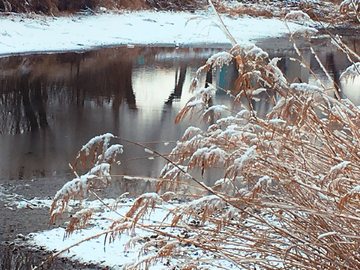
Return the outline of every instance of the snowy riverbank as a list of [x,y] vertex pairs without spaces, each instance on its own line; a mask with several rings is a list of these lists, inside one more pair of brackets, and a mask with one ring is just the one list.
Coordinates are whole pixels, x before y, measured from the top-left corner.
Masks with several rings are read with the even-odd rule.
[[[117,45],[146,45],[189,46],[194,45],[209,46],[215,44],[230,44],[224,34],[216,24],[217,22],[215,16],[203,13],[199,14],[166,12],[141,11],[132,13],[114,14],[101,14],[90,16],[79,15],[68,17],[41,17],[31,18],[27,15],[10,15],[0,17],[0,55],[28,52],[76,50],[90,49],[94,47]],[[238,43],[245,46],[251,44],[253,40],[281,36],[289,33],[285,23],[278,19],[268,19],[245,17],[231,18],[225,15],[223,19],[229,30]],[[304,28],[304,26],[288,22],[289,29],[293,32]]]
[[[78,50],[87,50],[95,47],[125,45],[131,47],[137,45],[188,46],[204,46],[225,45],[230,43],[224,34],[216,24],[216,17],[204,13],[200,14],[160,12],[141,11],[132,13],[116,14],[101,14],[90,16],[78,15],[70,17],[41,17],[31,18],[27,15],[9,15],[0,17],[0,55],[5,56],[10,54]],[[125,247],[130,237],[125,236],[104,247],[104,235],[75,247],[62,255],[85,262],[90,262],[110,266],[114,269],[122,269],[125,264],[135,262],[138,258],[138,246],[129,251]],[[255,40],[282,36],[298,30],[305,29],[305,26],[288,22],[289,30],[284,22],[278,19],[268,19],[245,17],[231,18],[227,16],[223,16],[224,21],[232,35],[239,44],[245,46],[250,45]],[[42,247],[47,250],[60,250],[76,243],[82,239],[102,232],[117,216],[98,202],[87,202],[91,206],[101,208],[105,212],[94,219],[91,227],[75,233],[63,242],[64,228],[57,228],[27,235],[26,238],[30,238],[30,243]],[[48,210],[51,200],[26,200],[22,197],[16,197],[17,194],[7,194],[0,189],[0,200],[6,202],[8,210],[27,209],[33,210],[39,208]],[[194,248],[189,258],[200,258],[205,260],[209,258],[198,249]],[[156,209],[153,217],[155,221],[161,222],[165,216],[163,209]],[[139,230],[135,232],[140,236],[148,236],[147,232]],[[166,268],[167,266],[158,263],[153,269]],[[125,206],[122,210],[127,210],[129,206]],[[228,262],[222,262],[226,267]],[[213,269],[218,269],[215,265]]]

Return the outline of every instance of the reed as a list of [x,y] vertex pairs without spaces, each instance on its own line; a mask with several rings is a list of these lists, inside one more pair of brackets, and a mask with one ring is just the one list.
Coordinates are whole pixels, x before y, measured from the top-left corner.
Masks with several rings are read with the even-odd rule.
[[[146,267],[166,258],[173,258],[184,269],[199,269],[206,266],[218,266],[226,260],[242,269],[257,267],[264,269],[356,269],[360,268],[359,245],[360,153],[359,149],[360,137],[359,129],[360,109],[348,100],[336,98],[335,89],[326,89],[321,84],[289,83],[276,64],[279,59],[269,59],[266,53],[256,47],[242,48],[236,45],[230,52],[214,55],[198,72],[193,84],[194,96],[179,113],[176,121],[180,121],[190,114],[203,116],[206,120],[209,111],[217,111],[217,120],[206,131],[191,126],[170,154],[170,158],[164,157],[168,162],[161,173],[156,193],[144,193],[136,199],[126,215],[113,222],[107,233],[111,241],[135,228],[143,228],[157,234],[155,239],[143,242],[143,252],[158,250],[153,254],[129,268],[138,269]],[[68,183],[55,197],[50,213],[52,223],[65,211],[68,200],[85,197],[88,192],[107,183],[110,178],[110,168],[116,154],[121,152],[122,147],[117,144],[111,147],[108,140],[117,138],[109,134],[96,137],[84,146],[77,157],[77,161],[87,162],[91,169],[88,173]],[[238,111],[218,105],[209,105],[209,100],[214,91],[214,87],[200,88],[196,84],[206,72],[208,66],[215,68],[232,61],[236,62],[239,72],[233,99],[243,107]],[[164,204],[166,200],[174,205],[169,211],[167,222],[146,225],[142,220],[157,206]],[[266,93],[274,108],[264,118],[260,118],[250,105],[252,99],[258,99],[260,93]],[[208,186],[191,176],[193,171],[198,169],[203,172],[212,169],[221,170],[224,176],[212,186]],[[177,203],[176,198],[191,179],[195,182],[198,190],[202,190],[202,197],[185,203]],[[69,223],[67,234],[84,225],[87,219],[91,218],[91,212],[82,210]],[[358,76],[358,62],[345,71],[341,77]],[[194,248],[201,250],[203,255],[188,262],[188,258]],[[162,229],[171,227],[184,232],[180,235]],[[231,116],[221,117],[221,111],[231,112]]]
[[106,10],[124,10],[122,9],[137,10],[150,9],[174,11],[185,10],[191,10],[193,11],[203,7],[206,1],[186,0],[179,1],[175,0],[168,1],[162,0],[158,1],[150,0],[35,0],[31,1],[21,0],[0,0],[0,11],[6,12],[27,13],[32,13],[32,12],[49,15],[53,15],[57,16],[71,12],[72,13],[82,11],[96,12]]
[[[137,197],[125,215],[119,216],[105,232],[110,243],[125,233],[130,233],[136,228],[152,232],[152,238],[133,238],[129,243],[129,247],[139,243],[142,247],[140,254],[149,254],[127,268],[132,269],[146,269],[160,261],[167,261],[172,269],[232,269],[360,269],[360,258],[358,250],[360,243],[360,168],[360,134],[359,129],[360,109],[347,99],[340,98],[339,89],[335,87],[326,88],[319,77],[314,84],[289,82],[277,65],[279,58],[269,58],[268,54],[256,46],[245,48],[236,45],[229,52],[215,54],[199,69],[191,85],[193,96],[179,113],[175,122],[182,121],[190,116],[214,122],[206,129],[189,127],[168,157],[147,148],[147,152],[162,156],[167,162],[161,173],[156,190]],[[70,199],[86,197],[87,193],[111,180],[110,169],[115,160],[115,155],[122,151],[122,146],[118,144],[110,146],[110,139],[128,141],[108,134],[94,138],[81,149],[77,159],[90,167],[90,171],[68,183],[55,197],[50,213],[52,223],[64,212]],[[212,98],[216,89],[213,85],[202,87],[198,84],[209,71],[234,62],[239,70],[234,92],[229,92],[237,106],[228,109],[223,104],[214,105]],[[340,75],[342,79],[360,76],[358,56],[338,40],[333,39],[354,63]],[[209,170],[219,170],[224,175],[212,185],[207,185],[192,175],[195,171],[203,173]],[[67,229],[68,234],[85,225],[92,213],[82,210],[74,215]],[[144,222],[154,209],[167,204],[167,217],[161,222]],[[259,117],[252,104],[260,99],[270,103],[272,108],[264,117]],[[309,67],[294,42],[302,66]],[[189,191],[190,181],[196,186],[199,196]],[[288,17],[300,16],[304,14],[296,13]],[[192,200],[183,202],[184,196]]]

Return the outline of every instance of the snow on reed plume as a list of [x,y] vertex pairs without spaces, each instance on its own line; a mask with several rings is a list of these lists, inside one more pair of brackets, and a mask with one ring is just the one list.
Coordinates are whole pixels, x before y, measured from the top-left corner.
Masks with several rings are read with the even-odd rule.
[[[56,193],[50,211],[50,222],[53,223],[66,211],[70,200],[81,199],[86,198],[90,190],[100,187],[105,187],[109,186],[111,177],[110,175],[111,165],[115,160],[116,155],[122,153],[123,149],[123,145],[116,144],[109,146],[110,139],[114,137],[112,134],[108,133],[95,137],[82,147],[77,156],[73,167],[74,171],[79,160],[82,164],[84,168],[90,156],[90,169],[86,174],[79,176],[68,182]],[[70,223],[69,232],[71,232],[74,227],[74,222],[81,222],[75,214],[73,221]],[[91,215],[87,215],[86,221]]]
[[[216,117],[208,128],[189,127],[168,157],[162,156],[168,163],[162,170],[156,191],[143,194],[136,199],[126,214],[113,222],[109,239],[113,241],[124,233],[134,235],[128,246],[141,245],[139,261],[127,268],[132,269],[143,269],[161,261],[185,269],[199,269],[209,267],[229,269],[235,267],[242,269],[359,269],[360,221],[360,150],[360,109],[349,100],[334,98],[335,88],[330,91],[317,85],[289,82],[277,66],[278,59],[269,59],[268,55],[257,47],[244,48],[236,46],[228,53],[218,54],[210,58],[198,71],[191,86],[193,95],[174,121],[179,122],[190,116],[208,120],[209,110],[214,110]],[[106,134],[91,141],[83,147],[76,160],[89,159],[93,166],[90,172],[68,183],[56,196],[51,211],[52,215],[64,212],[69,198],[83,198],[90,186],[103,185],[110,173],[108,169],[113,159],[108,159],[109,140],[113,135]],[[234,91],[230,93],[240,109],[213,106],[212,97],[217,90],[211,85],[204,88],[197,84],[207,72],[216,67],[235,63],[239,72]],[[272,108],[265,117],[259,118],[252,105],[252,98],[265,93]],[[192,176],[197,169],[203,173],[209,170],[221,171],[222,175],[211,187]],[[92,216],[85,211],[78,214],[68,228],[69,233]],[[148,222],[149,215],[159,206],[168,213],[162,221]],[[133,234],[141,229],[151,232],[151,238]],[[203,192],[199,196],[185,188],[192,185]],[[357,76],[355,66],[347,71],[350,76]],[[183,195],[192,200],[183,201]],[[223,110],[227,111],[227,115],[221,115]]]

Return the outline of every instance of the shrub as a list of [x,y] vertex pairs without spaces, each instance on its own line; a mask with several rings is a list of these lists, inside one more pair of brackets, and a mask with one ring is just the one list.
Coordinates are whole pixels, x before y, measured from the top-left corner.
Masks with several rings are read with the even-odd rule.
[[[168,162],[161,172],[155,192],[145,193],[136,198],[124,215],[119,217],[104,233],[110,242],[125,233],[131,234],[136,230],[144,230],[152,233],[152,237],[137,237],[130,240],[129,245],[142,244],[141,254],[148,254],[129,268],[134,269],[146,268],[164,259],[172,268],[197,269],[211,267],[228,269],[235,266],[241,269],[356,269],[360,267],[359,247],[360,219],[359,209],[360,189],[359,181],[360,141],[359,125],[360,109],[347,99],[341,99],[337,87],[325,88],[318,77],[315,84],[289,82],[277,65],[279,58],[270,59],[267,53],[255,46],[245,48],[235,45],[230,51],[214,54],[198,71],[190,86],[193,96],[179,113],[175,121],[182,121],[188,116],[199,116],[206,121],[211,120],[212,124],[205,130],[195,127],[189,127],[168,157],[162,156]],[[91,140],[80,150],[73,169],[81,162],[90,166],[88,173],[69,182],[56,194],[50,213],[52,223],[56,221],[66,209],[69,200],[83,198],[96,187],[107,185],[111,181],[110,170],[116,155],[122,151],[122,146],[118,144],[110,145],[110,138],[128,141],[105,133]],[[227,108],[221,104],[213,105],[212,97],[217,90],[212,84],[202,88],[199,82],[207,73],[230,63],[236,63],[238,74],[235,90],[229,93],[237,106]],[[85,209],[73,215],[67,228],[67,235],[84,226],[93,214]],[[339,48],[343,50],[354,63],[340,77],[349,78],[360,75],[359,64],[354,61],[360,58],[338,40],[334,39]],[[222,171],[223,177],[211,185],[207,185],[192,175],[197,171],[203,174],[210,170]],[[271,104],[271,109],[264,118],[259,117],[252,103],[260,100]],[[147,218],[155,208],[162,206],[167,213],[162,221],[147,222]],[[301,60],[303,56],[294,43],[295,48]],[[146,148],[147,152],[159,155],[156,151]],[[306,62],[299,60],[300,64],[309,68]]]
[[160,0],[162,1],[144,0],[71,0],[34,0],[30,1],[22,0],[0,0],[0,11],[24,13],[33,12],[51,15],[59,15],[59,12],[76,12],[87,9],[96,10],[101,7],[109,9],[126,9],[137,10],[153,8],[159,10],[191,10],[193,11],[202,7],[206,3],[203,1],[190,0],[176,1],[174,0],[170,1]]
[[[168,158],[163,156],[168,162],[161,173],[156,192],[143,194],[136,199],[125,215],[114,222],[106,233],[111,241],[137,227],[155,233],[156,237],[146,240],[138,238],[131,243],[141,243],[144,251],[158,250],[131,267],[135,269],[149,266],[160,260],[171,258],[175,264],[185,269],[199,269],[206,266],[227,267],[229,263],[242,268],[259,267],[263,269],[285,268],[290,269],[356,269],[360,267],[360,258],[358,254],[360,216],[358,211],[360,194],[359,146],[360,140],[359,126],[360,109],[347,99],[340,99],[336,88],[326,89],[318,79],[316,86],[305,83],[289,83],[277,65],[278,58],[269,59],[268,55],[258,47],[243,48],[236,45],[230,51],[214,55],[199,69],[191,87],[193,96],[178,115],[176,121],[181,121],[188,115],[199,115],[205,120],[211,119],[215,122],[206,130],[189,127]],[[109,133],[95,138],[82,148],[77,158],[77,162],[91,162],[90,172],[68,183],[55,197],[50,214],[53,222],[65,211],[69,199],[82,198],[95,187],[107,185],[110,180],[110,167],[117,153],[122,152],[122,146],[117,144],[110,146],[109,141],[117,138]],[[239,73],[235,91],[231,93],[235,103],[240,103],[240,109],[235,111],[222,105],[212,105],[211,98],[216,89],[211,85],[204,88],[199,86],[199,80],[210,70],[232,62],[236,62]],[[209,169],[223,171],[223,177],[210,186],[191,176],[195,169],[203,173]],[[168,214],[163,222],[150,225],[142,220],[153,208],[167,204]],[[72,218],[67,229],[68,233],[85,224],[92,214],[83,210]],[[251,104],[260,98],[272,104],[272,108],[263,119],[259,117]],[[355,63],[343,73],[342,77],[359,75],[359,63]],[[185,196],[193,200],[181,202]],[[191,193],[195,188],[200,196]],[[221,116],[226,111],[228,116]]]

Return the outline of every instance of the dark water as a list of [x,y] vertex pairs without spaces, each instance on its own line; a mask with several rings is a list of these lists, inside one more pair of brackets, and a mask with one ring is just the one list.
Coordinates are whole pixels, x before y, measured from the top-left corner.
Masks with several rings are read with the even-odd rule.
[[[113,48],[81,53],[70,53],[43,55],[17,56],[0,59],[1,71],[1,102],[0,145],[1,149],[0,160],[0,178],[15,179],[38,177],[47,177],[63,175],[69,170],[68,163],[73,162],[77,152],[85,142],[94,136],[108,132],[138,142],[156,142],[147,145],[165,153],[169,152],[174,144],[164,145],[179,138],[188,124],[173,125],[174,118],[189,96],[186,90],[195,71],[215,50],[200,49],[146,48]],[[123,174],[157,176],[159,168],[165,163],[157,160],[149,160],[143,149],[129,145],[125,147],[125,152],[121,157],[122,165],[118,172]]]
[[[77,152],[85,142],[94,136],[108,132],[136,142],[150,142],[146,144],[162,153],[168,153],[190,123],[186,121],[177,125],[173,124],[176,115],[190,96],[188,89],[190,81],[199,66],[203,65],[208,57],[221,49],[187,48],[122,47],[103,49],[79,53],[75,52],[55,54],[21,55],[0,58],[0,179],[28,179],[46,177],[72,177],[67,163],[73,162]],[[125,152],[120,158],[122,164],[114,169],[114,173],[132,175],[157,176],[165,162],[161,158],[148,159],[149,154],[139,147],[125,144]],[[285,50],[271,48],[274,40],[262,41],[261,45],[272,56],[285,57],[278,63],[290,81],[298,77],[305,82],[312,82],[316,79],[308,70],[291,60],[296,54],[287,40],[276,40],[276,47],[286,43]],[[337,77],[350,63],[345,55],[327,42],[319,39],[314,47],[324,65],[333,77]],[[214,78],[221,87],[229,89],[234,78],[234,68],[227,66],[227,70],[219,71]],[[324,75],[310,52],[304,49],[304,56],[316,74],[330,86],[331,82]],[[349,86],[346,93],[355,103],[360,104],[359,80]],[[213,103],[221,102],[231,106],[232,102],[225,94],[219,91]],[[359,43],[350,38],[348,44],[354,51],[359,50]],[[258,104],[258,107],[270,105]]]

